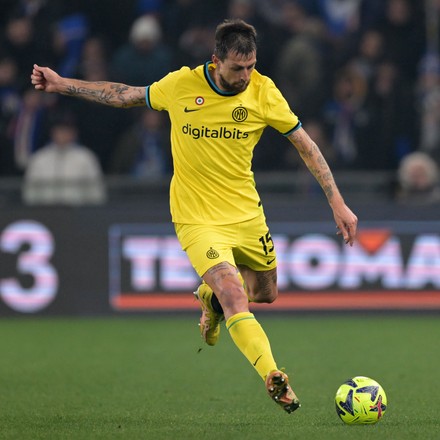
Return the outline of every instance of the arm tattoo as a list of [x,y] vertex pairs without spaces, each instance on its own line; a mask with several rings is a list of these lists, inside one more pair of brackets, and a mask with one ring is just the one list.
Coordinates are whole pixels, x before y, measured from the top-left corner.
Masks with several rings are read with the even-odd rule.
[[67,86],[64,94],[81,98],[94,102],[110,106],[125,108],[136,106],[140,106],[146,104],[145,89],[141,87],[131,87],[120,83],[104,82],[91,82],[76,80],[74,83]]
[[316,179],[322,188],[328,200],[332,199],[335,193],[335,181],[328,165],[319,148],[314,141],[307,136],[298,132],[295,132],[289,136],[289,140],[293,143],[309,170]]
[[72,96],[78,96],[95,102],[109,104],[111,95],[107,93],[103,90],[89,89],[83,87],[79,87],[69,86],[67,89],[67,95]]

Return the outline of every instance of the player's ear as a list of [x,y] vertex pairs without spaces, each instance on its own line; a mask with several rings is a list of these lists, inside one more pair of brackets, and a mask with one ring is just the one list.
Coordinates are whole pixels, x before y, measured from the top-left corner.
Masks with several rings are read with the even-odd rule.
[[212,62],[216,65],[218,64],[220,60],[219,59],[214,53],[212,56]]

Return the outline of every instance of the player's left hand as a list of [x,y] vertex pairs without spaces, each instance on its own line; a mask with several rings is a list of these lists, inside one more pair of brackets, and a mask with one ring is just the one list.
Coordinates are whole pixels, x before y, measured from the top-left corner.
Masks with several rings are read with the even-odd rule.
[[338,231],[337,230],[337,235],[342,235],[345,243],[353,246],[355,239],[357,231],[357,227],[358,219],[356,215],[344,204],[340,208],[334,209],[333,213]]

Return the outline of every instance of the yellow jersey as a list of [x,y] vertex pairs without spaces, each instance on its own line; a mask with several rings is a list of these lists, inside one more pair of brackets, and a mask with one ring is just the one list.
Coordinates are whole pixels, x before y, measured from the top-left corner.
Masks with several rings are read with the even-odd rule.
[[260,138],[265,127],[270,126],[286,136],[302,125],[272,80],[253,70],[250,83],[245,91],[238,93],[222,92],[215,84],[208,71],[216,67],[210,62],[192,69],[185,67],[171,73],[146,88],[146,103],[151,109],[168,112],[171,122],[171,140],[174,171],[170,188],[170,206],[173,223],[225,225],[249,220],[261,214],[262,210],[259,196],[256,189],[252,165],[253,150]]

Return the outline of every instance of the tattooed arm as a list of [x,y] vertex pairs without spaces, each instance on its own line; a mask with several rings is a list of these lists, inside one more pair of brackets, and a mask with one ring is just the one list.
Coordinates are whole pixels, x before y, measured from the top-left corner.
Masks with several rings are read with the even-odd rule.
[[64,95],[73,96],[98,103],[110,106],[124,108],[146,105],[145,87],[134,87],[123,84],[111,82],[91,82],[61,77],[54,71],[46,67],[41,67],[35,64],[31,76],[31,81],[36,90],[42,90],[51,93],[59,93]]
[[342,197],[336,184],[331,171],[326,161],[318,147],[303,128],[300,128],[288,136],[291,143],[295,146],[304,162],[319,183],[323,190],[332,209],[335,220],[338,230],[338,234],[343,236],[345,243],[353,245],[356,234],[357,224],[358,220],[356,216],[346,205]]

